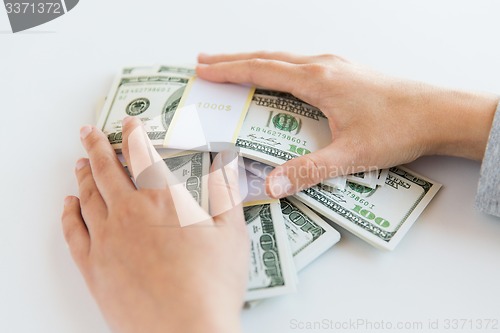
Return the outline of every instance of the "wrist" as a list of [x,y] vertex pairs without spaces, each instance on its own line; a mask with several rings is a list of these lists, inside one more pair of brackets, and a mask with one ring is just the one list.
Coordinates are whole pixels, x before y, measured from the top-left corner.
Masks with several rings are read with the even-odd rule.
[[425,150],[425,155],[444,155],[460,157],[477,160],[482,160],[486,147],[494,115],[500,98],[494,95],[459,91],[428,87],[431,91],[424,97],[425,117],[426,121],[424,134]]
[[189,295],[185,295],[178,298],[168,315],[168,331],[177,332],[196,333],[200,332],[207,333],[241,333],[240,312],[243,306],[237,306],[223,297],[215,297],[208,299],[199,294],[195,297],[196,293]]

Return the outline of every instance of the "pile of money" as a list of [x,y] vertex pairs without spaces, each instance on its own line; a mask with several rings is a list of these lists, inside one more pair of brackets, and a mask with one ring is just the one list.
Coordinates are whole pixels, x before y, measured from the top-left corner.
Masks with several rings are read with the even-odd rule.
[[331,142],[332,137],[327,118],[320,110],[286,93],[237,85],[209,83],[196,77],[193,68],[169,66],[127,67],[118,75],[100,110],[98,126],[107,136],[117,153],[121,152],[122,136],[122,120],[127,116],[139,117],[151,142],[157,148],[169,169],[175,174],[201,206],[208,210],[207,183],[201,180],[208,172],[212,158],[211,154],[232,147],[244,158],[244,183],[239,187],[246,187],[244,210],[251,246],[247,301],[255,301],[296,291],[297,273],[339,241],[340,235],[330,224],[336,224],[378,248],[392,251],[438,191],[441,185],[404,167],[370,171],[326,180],[322,183],[284,199],[274,200],[265,195],[265,179],[273,168],[291,159],[319,150]]

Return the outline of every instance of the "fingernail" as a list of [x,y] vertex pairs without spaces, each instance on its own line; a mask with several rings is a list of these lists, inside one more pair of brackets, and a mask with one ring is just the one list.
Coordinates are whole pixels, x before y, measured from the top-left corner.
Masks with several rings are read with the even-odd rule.
[[127,125],[134,121],[135,118],[130,116],[128,116],[124,118],[122,122],[123,127],[124,126],[129,126]]
[[84,167],[88,165],[89,165],[89,160],[86,158],[82,158],[78,160],[76,164],[76,167],[75,167],[77,171],[81,170]]
[[271,176],[269,179],[269,187],[270,193],[268,194],[272,197],[277,198],[282,198],[290,195],[293,194],[292,189],[292,185],[289,179],[286,175],[280,174],[282,175]]
[[200,69],[201,70],[203,71],[204,69],[205,68],[209,66],[204,64],[199,64],[195,67],[197,68],[195,69],[198,74],[199,74]]
[[72,202],[73,198],[72,196],[67,196],[64,200],[64,206],[66,206],[70,204]]
[[80,130],[80,136],[83,141],[93,130],[92,126],[86,125],[87,126],[83,126]]

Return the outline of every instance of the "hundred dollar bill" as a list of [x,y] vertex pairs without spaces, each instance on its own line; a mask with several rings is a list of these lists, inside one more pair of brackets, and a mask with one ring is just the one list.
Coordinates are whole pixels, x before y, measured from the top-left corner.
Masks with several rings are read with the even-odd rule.
[[249,279],[247,292],[245,300],[248,301],[267,298],[294,292],[296,289],[296,271],[289,245],[279,201],[275,201],[274,203],[245,207],[244,214],[251,244],[249,275]]
[[[191,153],[178,156],[166,158],[162,158],[164,162],[175,177],[178,183],[182,183],[198,204],[206,211],[208,211],[209,205],[208,180],[207,175],[208,175],[211,163],[209,153],[201,152]],[[120,153],[118,157],[124,166],[126,170],[130,175],[128,168],[123,157]]]
[[[256,89],[251,104],[236,141],[236,146],[240,147],[243,156],[272,166],[278,166],[293,158],[302,156],[318,150],[328,145],[331,141],[332,136],[327,118],[319,109],[296,98],[291,94],[261,89]],[[345,182],[342,176],[337,179],[330,179],[329,186],[342,187]]]
[[347,181],[354,182],[360,185],[374,189],[378,184],[378,177],[379,173],[378,170],[371,170],[373,171],[361,172],[353,174],[347,176]]
[[[378,186],[383,186],[385,183],[389,169],[382,169],[380,170],[374,170],[366,172],[361,172],[349,175],[346,176],[346,180],[352,183],[355,183],[369,188],[374,189]],[[344,189],[345,185],[342,187],[338,186],[334,186],[330,184],[329,180],[322,182],[326,185],[330,185],[334,187]]]
[[158,71],[158,68],[155,66],[134,66],[130,67],[126,67],[122,69],[122,74],[131,74],[146,73],[151,74],[149,73],[154,73]]
[[204,210],[208,211],[209,200],[208,189],[208,177],[210,166],[210,154],[205,152],[200,152],[179,156],[163,159],[167,166],[179,182],[184,184],[186,189]]
[[[337,231],[320,217],[298,200],[292,197],[288,197],[280,200],[281,208],[290,245],[296,268],[299,271],[322,254],[325,251],[339,241],[340,235]],[[246,184],[240,183],[240,189],[246,187],[247,191],[247,195],[244,200],[245,204],[250,205],[254,203],[270,202],[274,200],[269,198],[265,192],[265,181],[247,169],[246,172]],[[248,163],[246,159],[245,164]]]
[[290,94],[260,89],[256,89],[249,109],[235,144],[241,148],[243,156],[274,166],[280,165],[289,160],[312,152],[324,147],[331,142],[331,135],[328,120],[320,110],[308,104],[301,101]]
[[388,250],[393,250],[411,226],[438,191],[441,185],[412,171],[402,167],[394,167],[389,170],[384,186],[373,189],[351,183],[343,190],[334,190],[326,186],[316,186],[298,193],[296,197],[317,212],[353,233],[374,246]]
[[289,242],[297,271],[301,270],[321,255],[327,250],[340,240],[340,234],[326,222],[303,204],[293,197],[281,199],[281,209],[285,222]]
[[195,75],[195,71],[194,66],[180,66],[162,65],[157,66],[140,66],[126,67],[122,69],[122,74],[147,74],[164,73],[173,74],[176,76],[182,76],[188,78],[188,79]]
[[174,74],[178,76],[183,76],[187,78],[189,78],[193,77],[196,73],[194,67],[188,66],[176,66],[162,65],[157,69],[158,73],[167,73]]
[[[339,241],[340,235],[337,231],[321,218],[303,204],[294,198],[289,197],[280,200],[281,204],[281,210],[284,218],[288,239],[297,271],[301,270],[321,255],[329,248]],[[260,300],[245,302],[245,308],[252,308],[259,304]]]
[[189,79],[184,76],[180,76],[171,74],[144,74],[121,75],[114,83],[111,89],[99,118],[98,126],[108,137],[108,139],[115,149],[120,150],[122,139],[122,120],[127,116],[132,116],[139,117],[144,124],[147,134],[155,147],[162,147],[166,134]]
[[378,170],[377,177],[377,185],[382,186],[384,186],[389,173],[389,169],[380,169],[382,170]]

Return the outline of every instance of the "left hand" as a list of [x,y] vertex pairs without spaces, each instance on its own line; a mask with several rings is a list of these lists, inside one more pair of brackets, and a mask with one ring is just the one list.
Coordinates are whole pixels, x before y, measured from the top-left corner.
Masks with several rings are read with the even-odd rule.
[[[137,190],[127,175],[104,134],[93,126],[82,127],[81,140],[90,158],[78,160],[76,168],[80,198],[70,196],[66,198],[62,221],[64,234],[72,255],[108,323],[114,332],[236,332],[240,331],[239,316],[246,288],[249,246],[241,205],[228,209],[201,225],[180,227],[170,191],[166,189],[158,190]],[[134,128],[141,125],[138,119],[129,119],[124,125],[124,143]],[[237,168],[233,168],[233,172],[226,173],[230,184],[237,184]],[[220,192],[220,184],[214,178],[210,182],[210,193]],[[130,157],[125,146],[124,153],[130,166]],[[220,200],[217,204],[228,207],[227,203]]]

